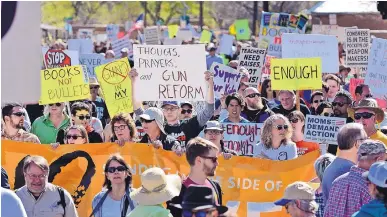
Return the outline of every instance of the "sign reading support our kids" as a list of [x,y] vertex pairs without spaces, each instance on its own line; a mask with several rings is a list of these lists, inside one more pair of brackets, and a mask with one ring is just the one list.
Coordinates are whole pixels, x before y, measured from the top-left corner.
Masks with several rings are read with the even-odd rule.
[[90,92],[88,80],[87,73],[84,73],[82,66],[78,65],[79,66],[72,66],[60,68],[56,68],[48,69],[41,70],[41,97],[39,103],[41,105],[51,104],[54,103],[86,99],[90,97]]
[[139,74],[135,84],[135,94],[137,98],[146,101],[167,101],[174,100],[179,101],[183,100],[194,101],[204,101],[207,91],[207,86],[204,78],[204,74],[207,69],[204,44],[197,45],[162,45],[134,45],[134,65]]
[[271,59],[271,76],[270,74],[272,89],[275,90],[306,90],[321,89],[322,85],[322,67],[321,58],[290,58],[288,59]]
[[100,66],[95,67],[96,76],[101,85],[104,97],[110,117],[112,117],[120,112],[129,113],[133,112],[132,95],[132,85],[131,80],[128,74],[131,69],[127,58],[123,58]]
[[346,118],[328,117],[322,116],[306,115],[304,135],[305,141],[321,143],[328,144],[337,144],[337,135],[339,130],[342,126],[346,124]]
[[214,75],[214,91],[215,97],[216,99],[220,99],[222,94],[227,95],[237,92],[239,85],[241,77],[240,73],[236,70],[232,68],[222,64],[214,62],[211,67],[210,70]]
[[228,149],[236,151],[238,154],[238,156],[248,156],[253,157],[253,146],[260,142],[261,136],[261,129],[264,124],[250,123],[222,123],[222,127],[224,130],[223,136],[224,135],[223,143],[224,141],[224,147],[227,147]]

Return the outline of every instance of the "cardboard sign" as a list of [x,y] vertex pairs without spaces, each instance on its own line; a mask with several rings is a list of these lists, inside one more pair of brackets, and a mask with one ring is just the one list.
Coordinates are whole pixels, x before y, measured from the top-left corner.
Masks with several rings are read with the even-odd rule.
[[175,37],[179,29],[179,26],[177,25],[169,25],[168,28],[169,39],[170,37],[171,39]]
[[262,70],[262,75],[261,73],[262,78],[261,81],[263,82],[266,78],[270,78],[271,70],[270,68],[271,64],[271,59],[277,58],[276,57],[268,55],[265,56],[265,60]]
[[339,130],[342,126],[346,124],[346,118],[329,117],[321,116],[307,115],[305,120],[304,139],[306,141],[319,143],[330,144],[337,144],[337,135]]
[[286,33],[282,35],[282,58],[299,58],[320,57],[322,61],[322,73],[336,73],[339,71],[338,50],[338,42],[336,36],[317,35],[313,35],[309,34],[305,35],[301,34],[286,34]]
[[67,43],[68,45],[68,50],[72,50],[80,52],[78,53],[80,54],[92,54],[94,50],[94,48],[93,41],[90,39],[69,39]]
[[216,99],[220,99],[222,94],[227,95],[237,92],[239,85],[241,77],[240,73],[236,70],[232,68],[222,64],[214,62],[210,68],[210,72],[214,73],[214,94]]
[[56,68],[48,69],[41,70],[41,97],[39,103],[40,105],[44,105],[54,103],[71,101],[78,100],[82,100],[90,97],[90,92],[87,74],[84,73],[82,66],[72,66],[60,68]]
[[321,58],[291,58],[287,59],[271,59],[271,74],[270,76],[271,80],[272,90],[308,90],[321,89],[322,85],[322,64]]
[[150,45],[159,45],[160,43],[160,37],[159,30],[157,26],[152,26],[154,27],[148,27],[144,29],[144,36],[145,44]]
[[207,30],[203,30],[201,34],[200,41],[202,43],[207,43],[211,42],[212,34],[211,32]]
[[264,49],[248,47],[243,47],[239,56],[239,60],[238,69],[242,67],[246,68],[249,71],[250,77],[249,83],[257,85],[259,82],[261,78],[262,68],[264,63],[264,59],[266,50]]
[[184,41],[191,41],[193,37],[192,31],[188,29],[186,30],[179,30],[177,33],[176,38],[178,38]]
[[247,19],[240,19],[242,20],[237,20],[234,22],[236,31],[236,39],[239,40],[248,40],[252,39],[250,37],[251,34],[249,26],[249,20]]
[[113,41],[117,39],[117,37],[119,30],[119,26],[115,24],[108,24],[106,28],[106,31],[108,40]]
[[364,83],[364,79],[360,79],[352,78],[350,80],[349,90],[354,100],[356,96],[355,94],[355,90],[356,88],[359,84],[363,84]]
[[45,67],[49,69],[52,68],[66,67],[74,65],[79,65],[79,54],[77,51],[63,50],[55,50],[43,48],[42,47],[43,59]]
[[79,29],[77,33],[77,38],[80,39],[92,39],[93,35],[93,29]]
[[220,40],[220,44],[219,46],[218,53],[223,54],[229,55],[232,54],[232,50],[233,44],[235,37],[231,35],[223,34]]
[[239,156],[253,156],[253,146],[260,142],[261,136],[261,129],[264,124],[250,123],[223,123],[221,127],[225,130],[223,134],[224,136],[223,142],[225,147],[237,152]]
[[365,84],[369,85],[372,89],[372,93],[377,97],[382,98],[387,94],[387,39],[374,38],[372,43],[371,50],[369,57],[368,66],[368,71],[365,78]]
[[281,39],[281,35],[285,33],[296,33],[303,34],[305,33],[306,25],[308,18],[304,16],[297,16],[292,14],[263,12],[262,15],[260,30],[259,36],[260,40],[260,44],[264,43],[268,44],[267,54],[272,56],[281,57],[282,55]]
[[370,30],[368,29],[345,29],[346,41],[346,65],[350,66],[351,67],[363,67],[368,65],[368,58],[370,43]]
[[[134,45],[134,64],[139,74],[136,84],[136,96],[143,101],[169,101],[174,100],[179,101],[183,100],[194,101],[204,101],[207,90],[207,86],[204,77],[204,73],[207,69],[206,64],[206,58],[205,49],[203,44],[197,45],[180,45],[176,46],[170,45],[166,46],[150,45]],[[193,62],[193,57],[195,57]]]
[[126,36],[120,39],[114,40],[112,43],[112,48],[115,54],[116,58],[118,57],[119,59],[121,56],[121,50],[124,48],[128,48],[129,53],[128,51],[129,56],[133,53],[133,49],[132,44],[130,41],[128,36]]
[[96,76],[101,86],[104,97],[110,117],[112,117],[120,112],[129,113],[133,113],[132,94],[132,83],[130,78],[128,74],[131,68],[127,58],[123,58],[118,60],[102,65],[95,67]]
[[79,60],[81,65],[85,65],[87,68],[87,72],[90,78],[91,77],[96,77],[94,67],[101,65],[105,63],[105,58],[101,54],[97,54],[93,53],[95,54],[80,54],[80,58]]

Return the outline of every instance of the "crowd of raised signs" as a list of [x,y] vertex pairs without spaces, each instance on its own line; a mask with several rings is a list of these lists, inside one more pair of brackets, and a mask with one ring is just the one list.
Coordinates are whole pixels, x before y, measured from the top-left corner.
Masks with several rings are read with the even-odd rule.
[[[160,168],[150,168],[141,174],[142,186],[136,189],[131,188],[132,174],[127,162],[117,153],[106,160],[104,189],[93,198],[92,215],[97,217],[142,217],[147,216],[200,217],[235,216],[223,203],[221,185],[209,178],[215,175],[219,158],[253,157],[279,161],[291,160],[315,151],[320,151],[321,155],[315,162],[316,181],[321,184],[316,188],[304,182],[295,182],[286,187],[283,198],[273,203],[278,206],[283,206],[291,216],[296,217],[387,217],[387,129],[386,112],[387,88],[374,80],[382,80],[387,74],[386,56],[387,40],[374,38],[371,42],[369,33],[355,33],[348,31],[348,37],[360,37],[331,45],[318,36],[307,41],[289,40],[300,47],[312,45],[317,47],[313,55],[294,54],[297,59],[286,62],[272,50],[277,45],[266,40],[267,46],[262,46],[254,40],[233,40],[230,53],[218,55],[222,39],[215,36],[204,46],[203,55],[190,57],[193,64],[199,64],[198,69],[204,69],[188,76],[203,77],[203,88],[191,87],[204,101],[198,102],[194,99],[171,101],[161,97],[159,101],[144,101],[140,96],[154,93],[151,86],[144,88],[142,68],[137,65],[136,50],[132,57],[129,51],[135,48],[122,48],[118,54],[104,43],[94,44],[94,53],[98,53],[111,62],[115,59],[127,59],[130,66],[124,74],[131,79],[131,96],[133,112],[111,112],[103,95],[102,81],[95,77],[89,77],[90,98],[68,102],[58,102],[45,105],[24,105],[16,103],[9,103],[2,107],[2,139],[51,145],[53,149],[65,145],[112,142],[122,146],[138,143],[173,152],[178,156],[185,156],[190,167],[188,176],[168,175]],[[43,156],[29,156],[24,161],[23,172],[26,185],[13,193],[3,188],[9,188],[7,172],[2,168],[2,217],[35,216],[78,216],[72,197],[67,190],[48,182],[49,164]],[[184,40],[182,45],[154,45],[159,46],[176,46],[176,56],[190,47],[201,43],[199,39]],[[145,63],[147,70],[158,72],[161,64],[156,58],[155,62]],[[55,50],[67,50],[66,42],[59,41],[49,48]],[[357,46],[348,45],[354,42],[369,44],[363,50],[353,51]],[[365,81],[359,81],[362,75],[359,71],[360,65],[367,66]],[[188,75],[180,71],[169,75],[176,79]],[[345,63],[358,61],[359,65],[348,67]],[[330,50],[337,50],[337,56],[333,57],[329,54]],[[135,46],[138,50],[141,42],[131,41]],[[283,38],[283,57],[287,48]],[[173,59],[169,63],[177,65],[179,60]],[[165,85],[167,92],[176,90]],[[331,65],[337,65],[335,72],[331,71]],[[295,34],[291,37],[304,36],[308,34]],[[319,50],[322,43],[325,50]],[[355,55],[367,56],[361,58]]]

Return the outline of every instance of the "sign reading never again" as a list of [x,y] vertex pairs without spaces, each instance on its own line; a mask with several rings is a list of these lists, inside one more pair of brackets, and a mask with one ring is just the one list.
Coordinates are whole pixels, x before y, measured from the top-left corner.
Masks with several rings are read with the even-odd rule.
[[123,58],[118,60],[102,65],[95,67],[96,75],[98,80],[101,85],[102,90],[110,117],[112,117],[120,112],[129,113],[133,113],[132,94],[132,83],[130,78],[128,74],[131,68],[128,61],[128,58]]
[[51,104],[54,103],[86,99],[90,97],[90,91],[88,81],[87,73],[84,74],[83,67],[78,65],[79,66],[72,66],[60,68],[56,68],[48,69],[41,70],[41,97],[39,103],[41,105]]

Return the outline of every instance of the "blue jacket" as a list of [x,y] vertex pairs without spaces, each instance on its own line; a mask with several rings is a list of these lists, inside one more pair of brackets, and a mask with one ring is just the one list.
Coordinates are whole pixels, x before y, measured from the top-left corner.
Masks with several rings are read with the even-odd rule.
[[382,204],[384,203],[380,200],[372,200],[370,203],[363,205],[359,211],[352,215],[352,217],[386,217],[387,215],[387,211],[386,204]]

